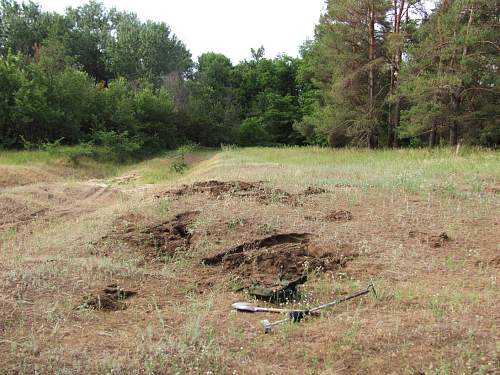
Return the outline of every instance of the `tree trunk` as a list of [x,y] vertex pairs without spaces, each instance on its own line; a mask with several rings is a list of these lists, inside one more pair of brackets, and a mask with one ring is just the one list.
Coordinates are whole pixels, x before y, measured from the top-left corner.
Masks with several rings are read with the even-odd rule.
[[433,148],[434,147],[436,146],[437,128],[437,125],[434,123],[433,122],[432,126],[429,139],[429,147]]
[[458,125],[456,121],[454,120],[452,124],[450,126],[450,136],[449,140],[450,144],[451,145],[455,146],[457,144],[458,140]]
[[[390,112],[388,142],[388,147],[397,147],[396,129],[400,126],[400,99],[397,94],[398,78],[399,78],[400,66],[402,58],[402,48],[398,45],[392,58],[391,75],[391,94],[395,101],[390,110]],[[405,0],[399,0],[399,5],[397,0],[393,0],[394,20],[393,31],[395,35],[399,36],[401,32],[401,24],[402,18],[405,12]]]
[[368,71],[369,75],[368,80],[368,115],[369,119],[368,140],[368,147],[371,148],[374,146],[373,138],[374,116],[374,71],[373,62],[375,59],[375,13],[373,0],[370,2],[368,14],[368,22],[369,26],[368,30],[369,48],[369,62],[368,60],[369,67]]
[[456,145],[458,141],[459,125],[459,124],[458,120],[457,120],[460,108],[460,97],[457,95],[452,95],[451,101],[452,99],[453,118],[452,122],[450,126],[450,140],[449,140],[451,145]]

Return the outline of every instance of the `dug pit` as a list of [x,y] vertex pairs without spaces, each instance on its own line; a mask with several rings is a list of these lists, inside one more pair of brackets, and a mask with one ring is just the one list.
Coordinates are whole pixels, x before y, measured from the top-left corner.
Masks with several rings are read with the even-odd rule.
[[142,249],[148,255],[155,257],[170,257],[174,255],[179,251],[188,250],[191,244],[191,240],[193,233],[192,227],[200,211],[189,211],[175,215],[174,219],[157,224],[140,227],[137,223],[138,218],[133,215],[131,220],[117,220],[115,230],[111,234],[104,237],[100,240],[118,239],[130,244],[136,248]]
[[307,279],[307,274],[312,271],[322,272],[335,270],[343,266],[348,262],[358,256],[349,245],[342,245],[326,250],[313,244],[313,235],[309,233],[285,233],[275,235],[249,242],[233,247],[211,257],[203,258],[203,264],[210,266],[222,266],[224,270],[236,276],[235,280],[240,286],[241,290],[245,289],[258,298],[273,300],[281,300],[288,297],[295,292],[297,285],[304,283]]
[[136,292],[122,289],[117,284],[109,285],[102,290],[86,297],[83,303],[76,308],[79,309],[111,311],[125,310],[127,306],[124,300],[129,298],[137,294]]

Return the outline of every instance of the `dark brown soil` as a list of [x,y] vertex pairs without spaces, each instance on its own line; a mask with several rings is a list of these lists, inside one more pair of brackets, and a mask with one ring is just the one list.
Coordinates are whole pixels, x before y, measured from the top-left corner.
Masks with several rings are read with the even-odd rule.
[[262,182],[257,182],[251,183],[240,181],[225,181],[209,180],[211,181],[196,182],[191,185],[184,185],[175,190],[167,191],[165,195],[180,197],[185,195],[201,193],[206,194],[217,199],[224,199],[225,196],[230,196],[244,198],[252,198],[263,204],[278,203],[293,205],[300,205],[298,198],[300,196],[307,196],[325,193],[326,190],[316,187],[309,187],[300,194],[291,194],[283,190],[276,188],[269,188],[264,186]]
[[409,231],[409,238],[419,238],[422,243],[425,243],[434,248],[439,248],[444,246],[448,242],[452,240],[444,231],[438,235],[432,235],[425,232],[421,232],[416,230]]
[[127,308],[127,304],[123,301],[128,298],[137,294],[136,292],[122,289],[117,284],[113,284],[108,286],[101,291],[96,294],[91,295],[85,298],[85,302],[76,308],[79,309],[100,310],[109,311],[114,311],[123,310]]
[[322,217],[308,215],[303,218],[310,221],[316,221],[337,222],[342,222],[349,221],[353,219],[353,215],[350,211],[342,210],[335,210]]
[[353,216],[351,212],[346,210],[336,210],[331,212],[324,217],[325,221],[334,222],[349,221],[353,219]]
[[196,182],[191,185],[183,185],[178,189],[167,192],[167,194],[178,196],[181,196],[198,193],[207,193],[213,197],[220,197],[226,194],[234,195],[235,193],[254,192],[262,189],[261,183],[251,183],[240,181],[228,181],[228,182],[213,180],[209,180],[211,181]]
[[500,255],[498,256],[497,256],[489,261],[488,264],[491,266],[498,268],[500,267]]
[[308,233],[287,233],[275,235],[236,246],[209,258],[203,259],[203,264],[213,266],[221,264],[224,269],[237,275],[244,286],[248,286],[257,284],[271,288],[282,280],[292,281],[300,278],[308,272],[314,270],[322,272],[330,270],[334,270],[344,265],[358,255],[349,247],[330,251],[324,251],[320,248],[315,247],[312,243],[313,235]]
[[171,256],[179,251],[189,249],[191,243],[192,231],[191,227],[198,215],[200,211],[190,211],[178,214],[171,220],[142,228],[135,222],[136,218],[132,215],[129,222],[126,218],[117,227],[114,233],[104,238],[117,238],[125,241],[140,249],[142,249],[148,254],[157,257]]
[[304,189],[303,195],[307,195],[305,196],[312,195],[316,195],[326,193],[326,190],[322,188],[311,186],[309,186],[305,191]]

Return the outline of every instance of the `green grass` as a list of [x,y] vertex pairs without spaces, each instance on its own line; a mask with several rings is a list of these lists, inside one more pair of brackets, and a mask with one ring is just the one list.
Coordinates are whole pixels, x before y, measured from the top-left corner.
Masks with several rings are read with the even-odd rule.
[[36,164],[37,165],[45,165],[56,162],[59,158],[47,151],[38,150],[36,151],[10,151],[0,150],[0,165],[11,165],[15,166],[30,165]]
[[[331,149],[315,147],[289,147],[285,148],[257,148],[231,149],[223,152],[221,156],[224,168],[237,169],[246,166],[254,180],[261,178],[277,183],[282,181],[305,185],[313,184],[326,186],[331,185],[386,188],[403,190],[407,192],[417,192],[425,190],[438,190],[450,196],[459,197],[462,190],[479,193],[488,185],[495,185],[500,178],[500,152],[477,148],[462,148],[459,155],[455,155],[455,150],[450,148],[425,149],[377,150],[351,149]],[[268,173],[260,168],[257,173],[247,166],[267,164]],[[279,179],[274,178],[279,174]]]
[[[140,182],[151,184],[155,184],[174,180],[179,177],[188,172],[190,166],[187,162],[185,171],[177,171],[171,166],[179,161],[180,156],[178,151],[169,151],[158,157],[144,161],[132,167],[128,167],[126,168],[138,173],[141,177]],[[213,150],[196,150],[189,153],[190,155],[195,156],[201,160],[207,159],[215,153]],[[190,157],[186,154],[186,158]]]
[[215,151],[206,149],[200,150],[193,150],[184,154],[184,148],[165,152],[153,158],[141,161],[130,161],[121,163],[110,160],[106,161],[98,160],[84,156],[78,158],[76,163],[71,160],[67,155],[74,154],[78,154],[80,146],[62,146],[50,151],[43,150],[25,151],[0,151],[0,166],[35,167],[41,169],[49,169],[56,172],[58,168],[71,169],[84,178],[96,177],[101,178],[112,178],[122,175],[136,173],[141,177],[134,181],[136,183],[156,184],[173,180],[186,173],[190,166],[186,163],[186,170],[181,171],[177,171],[171,167],[181,156],[181,152],[188,159],[193,156],[202,160],[211,156]]
[[[500,178],[500,152],[481,148],[463,147],[457,157],[453,148],[384,150],[346,149],[332,149],[316,147],[293,147],[271,148],[256,147],[252,148],[225,148],[209,163],[202,168],[204,178],[228,178],[237,176],[241,179],[251,181],[264,180],[274,184],[295,185],[299,189],[309,185],[326,186],[350,186],[364,188],[396,189],[409,193],[436,191],[450,198],[464,198],[472,194],[481,194],[487,187],[496,186]],[[200,177],[196,170],[176,171],[172,166],[181,154],[180,150],[167,152],[157,157],[140,162],[118,163],[109,161],[103,162],[85,158],[77,165],[70,164],[62,155],[71,148],[61,147],[58,152],[40,151],[0,151],[0,165],[48,167],[64,166],[110,178],[129,173],[136,173],[141,176],[135,183],[150,183],[154,184],[172,181],[183,175],[189,175],[193,172],[193,177]],[[196,157],[199,161],[207,159],[216,154],[214,150],[190,150],[188,155]]]

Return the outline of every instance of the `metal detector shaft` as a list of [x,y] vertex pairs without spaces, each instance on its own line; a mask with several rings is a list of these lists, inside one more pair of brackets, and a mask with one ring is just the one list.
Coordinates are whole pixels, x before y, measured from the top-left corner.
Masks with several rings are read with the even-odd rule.
[[310,312],[314,312],[323,309],[333,306],[349,300],[369,293],[371,288],[372,287],[368,287],[366,290],[358,292],[354,294],[334,301],[329,303],[324,304],[309,310]]
[[[309,310],[303,310],[302,312],[306,315],[315,315],[319,310],[327,308],[341,303],[360,296],[367,294],[372,290],[375,292],[373,283],[370,283],[367,288],[368,289],[353,294],[349,296],[339,299],[329,303],[324,304]],[[302,319],[293,319],[293,315],[289,313],[289,316],[285,319],[273,322],[266,320],[261,321],[261,325],[262,324],[266,333],[271,332],[273,326],[277,325],[291,321],[299,321]]]

